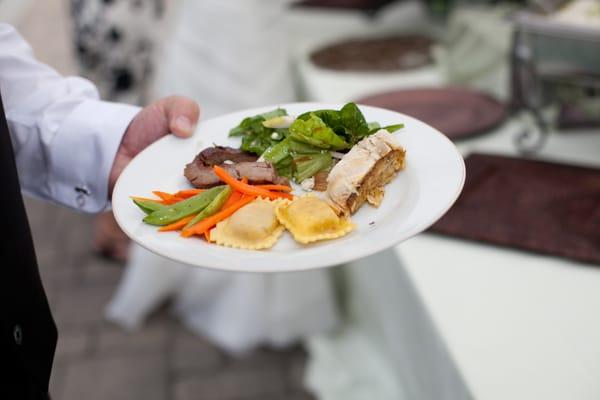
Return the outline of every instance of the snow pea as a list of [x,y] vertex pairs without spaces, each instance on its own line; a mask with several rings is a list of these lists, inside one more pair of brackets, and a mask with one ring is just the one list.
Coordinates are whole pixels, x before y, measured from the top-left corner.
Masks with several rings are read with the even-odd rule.
[[147,214],[149,214],[155,211],[161,210],[167,207],[167,206],[162,204],[157,201],[150,200],[146,200],[133,198],[133,202],[144,212]]
[[198,213],[208,206],[216,196],[226,188],[226,184],[212,188],[187,199],[153,212],[145,217],[143,221],[149,224],[161,226],[168,225],[192,214]]
[[231,188],[228,186],[223,190],[212,200],[210,204],[188,223],[184,228],[184,230],[191,227],[200,221],[218,212],[229,198],[232,192]]

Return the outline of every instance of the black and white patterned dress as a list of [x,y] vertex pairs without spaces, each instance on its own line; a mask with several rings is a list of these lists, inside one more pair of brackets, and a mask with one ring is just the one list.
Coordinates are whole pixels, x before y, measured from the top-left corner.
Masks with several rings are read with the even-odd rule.
[[152,59],[156,40],[164,12],[165,0],[71,0],[71,12],[73,20],[75,49],[80,68],[80,73],[95,83],[104,99],[137,104],[142,104],[146,101],[147,91],[153,71]]

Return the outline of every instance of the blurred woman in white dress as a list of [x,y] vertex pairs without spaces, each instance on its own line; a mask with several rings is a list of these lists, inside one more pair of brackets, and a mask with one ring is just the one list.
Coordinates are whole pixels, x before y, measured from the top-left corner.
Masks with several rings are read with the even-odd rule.
[[[132,329],[142,323],[144,317],[167,298],[173,298],[173,311],[191,331],[207,336],[224,349],[234,353],[243,352],[259,345],[286,346],[308,335],[329,331],[337,325],[338,317],[327,271],[320,270],[309,272],[265,275],[211,271],[171,262],[134,245],[122,283],[106,311],[108,318]],[[290,70],[284,18],[288,0],[183,0],[172,21],[172,36],[165,40],[163,53],[157,61],[156,97],[166,93],[178,93],[196,99],[201,106],[201,118],[209,118],[245,108],[284,103],[294,100],[294,84]]]

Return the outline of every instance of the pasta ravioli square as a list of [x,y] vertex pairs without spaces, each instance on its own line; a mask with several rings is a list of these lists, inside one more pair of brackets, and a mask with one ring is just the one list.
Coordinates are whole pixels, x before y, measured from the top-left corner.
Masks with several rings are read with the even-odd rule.
[[210,232],[210,239],[220,245],[237,248],[257,250],[270,248],[275,244],[285,229],[279,222],[275,214],[275,210],[280,201],[272,201],[264,199],[257,199],[242,208],[228,218],[218,223],[215,228]]
[[340,218],[327,203],[317,197],[312,195],[299,197],[291,202],[283,202],[279,204],[276,210],[276,214],[278,219],[291,233],[296,241],[305,244],[321,240],[338,238],[345,235],[353,230],[356,226],[347,218]]

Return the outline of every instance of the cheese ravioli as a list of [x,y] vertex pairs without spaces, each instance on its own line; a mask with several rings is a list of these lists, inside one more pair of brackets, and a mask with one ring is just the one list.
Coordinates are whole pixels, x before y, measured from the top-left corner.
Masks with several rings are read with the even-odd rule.
[[214,229],[210,232],[210,239],[220,245],[237,248],[254,250],[271,248],[277,241],[285,229],[279,222],[275,214],[275,209],[282,200],[272,201],[264,199],[257,199],[240,209],[228,218],[218,223]]
[[283,202],[278,205],[276,209],[276,215],[278,219],[291,233],[296,241],[305,244],[321,240],[338,238],[345,235],[354,229],[355,225],[347,218],[340,218],[326,202],[313,195],[306,195],[308,196],[298,197],[291,202]]

